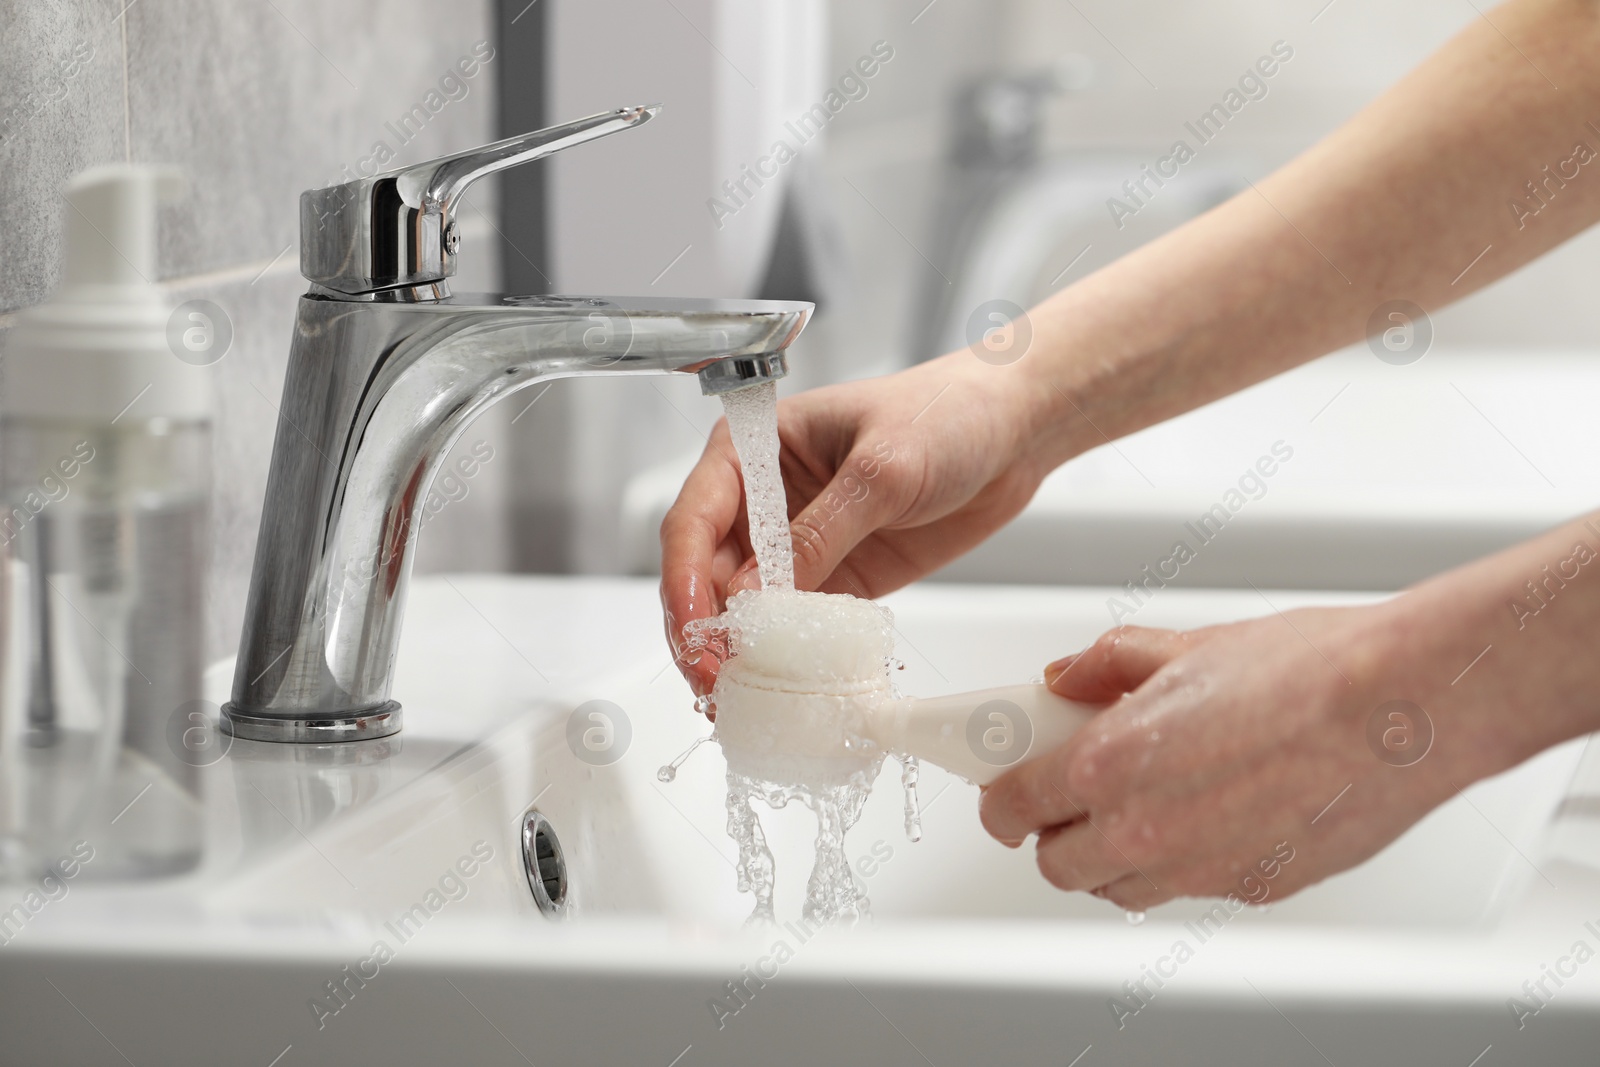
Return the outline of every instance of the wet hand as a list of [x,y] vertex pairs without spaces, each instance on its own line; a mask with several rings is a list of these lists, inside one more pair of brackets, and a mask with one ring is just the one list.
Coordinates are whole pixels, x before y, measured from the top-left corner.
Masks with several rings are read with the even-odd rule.
[[[1381,606],[1299,611],[1185,633],[1132,627],[1111,631],[1082,653],[1050,665],[1045,680],[1058,694],[1084,702],[1116,701],[1058,750],[1017,768],[990,785],[981,799],[981,820],[992,835],[1011,845],[1037,833],[1037,860],[1043,876],[1060,889],[1089,891],[1138,912],[1179,896],[1235,896],[1258,903],[1294,892],[1370,857],[1466,783],[1515,763],[1492,725],[1493,708],[1468,700],[1442,703],[1437,694],[1458,667],[1420,657],[1395,666],[1394,612]],[[1398,697],[1434,707],[1440,733],[1426,759],[1405,766],[1370,741],[1370,724],[1382,705]]]
[[[1031,400],[1020,367],[993,367],[962,351],[893,375],[800,393],[779,402],[780,460],[791,520],[797,588],[876,597],[922,577],[967,551],[1017,514],[1033,494],[1048,467],[1033,458]],[[677,664],[696,693],[710,693],[721,659],[715,652],[685,650],[682,633],[685,624],[720,612],[731,593],[760,585],[749,541],[738,461],[725,422],[719,424],[662,525],[662,599],[667,637]]]

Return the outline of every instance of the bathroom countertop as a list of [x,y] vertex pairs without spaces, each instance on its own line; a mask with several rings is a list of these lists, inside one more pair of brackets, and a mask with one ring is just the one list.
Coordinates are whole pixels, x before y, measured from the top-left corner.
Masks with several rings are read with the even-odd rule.
[[[790,923],[814,826],[798,805],[763,819],[779,865],[779,928],[742,927],[751,901],[735,891],[719,754],[708,745],[667,785],[654,772],[707,730],[666,656],[653,580],[432,575],[414,582],[395,687],[408,719],[398,737],[331,747],[238,743],[206,773],[207,859],[192,876],[144,885],[77,883],[0,949],[0,1024],[27,1048],[28,1020],[99,1042],[87,1019],[135,1063],[270,1062],[288,1046],[306,1062],[432,1062],[468,1047],[515,1062],[582,1062],[603,1047],[606,1062],[669,1062],[692,1045],[694,1063],[915,1062],[887,1018],[939,1063],[976,1062],[999,1039],[1042,1061],[1094,1045],[1097,1063],[1172,1062],[1163,1051],[1222,1039],[1279,1063],[1325,1063],[1291,1048],[1286,1016],[1335,1062],[1467,1063],[1488,1044],[1525,1050],[1520,1063],[1575,1046],[1600,1018],[1600,986],[1572,981],[1524,1034],[1511,1027],[1505,1001],[1587,934],[1600,877],[1583,859],[1593,806],[1563,798],[1583,746],[1554,750],[1504,779],[1472,786],[1368,864],[1268,907],[1242,910],[1213,938],[1193,933],[1215,903],[1180,899],[1133,927],[1104,902],[1044,885],[1027,850],[1000,849],[978,827],[974,789],[929,766],[922,775],[924,840],[907,843],[893,773],[882,778],[848,846],[875,902],[871,927],[815,933]],[[1105,590],[926,584],[893,595],[903,691],[922,695],[1021,680],[1104,629]],[[572,913],[564,923],[539,914],[520,863],[518,827],[530,805],[547,817],[566,853]],[[1264,613],[1257,593],[1167,590],[1149,607],[1151,624],[1183,627]],[[1121,1030],[1106,1003],[1184,939],[1197,951],[1149,1008]],[[569,731],[576,707],[608,700],[630,739],[614,764],[579,759]],[[780,940],[793,956],[736,1022],[707,1009],[746,968],[767,967]],[[313,1006],[347,967],[380,968],[331,1016]],[[1369,601],[1374,594],[1267,592],[1277,607]],[[124,1062],[87,1046],[82,1062]],[[372,962],[379,941],[395,961]],[[227,688],[219,665],[212,698]]]

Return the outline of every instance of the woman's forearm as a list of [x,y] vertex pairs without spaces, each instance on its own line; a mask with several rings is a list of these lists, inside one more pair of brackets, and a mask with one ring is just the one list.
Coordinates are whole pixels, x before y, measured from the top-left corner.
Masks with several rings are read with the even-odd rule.
[[[1533,539],[1424,582],[1382,607],[1383,623],[1366,643],[1367,655],[1383,664],[1373,675],[1394,679],[1391,696],[1415,701],[1431,715],[1441,746],[1472,737],[1478,750],[1467,761],[1472,778],[1498,772],[1560,741],[1600,729],[1600,701],[1596,697],[1600,663],[1600,512],[1571,521]],[[1453,728],[1471,721],[1472,729]]]
[[1029,398],[1037,439],[1051,466],[1103,442],[1171,417],[1361,338],[1373,311],[1387,300],[1406,299],[1431,312],[1515,269],[1600,219],[1600,38],[1600,4],[1575,0],[1514,0],[1489,11],[1356,117],[1288,165],[1227,203],[1057,294],[1032,311],[1033,352],[1013,368]]

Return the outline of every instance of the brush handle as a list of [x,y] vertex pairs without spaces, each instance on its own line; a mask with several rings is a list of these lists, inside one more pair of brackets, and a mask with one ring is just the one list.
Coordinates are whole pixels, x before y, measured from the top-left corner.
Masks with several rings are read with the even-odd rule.
[[1077,703],[1056,695],[1040,683],[995,688],[932,698],[904,698],[880,704],[872,716],[872,739],[889,750],[931,762],[982,786],[987,784],[1012,767],[1042,755],[1060,746],[1099,710],[1096,706]]

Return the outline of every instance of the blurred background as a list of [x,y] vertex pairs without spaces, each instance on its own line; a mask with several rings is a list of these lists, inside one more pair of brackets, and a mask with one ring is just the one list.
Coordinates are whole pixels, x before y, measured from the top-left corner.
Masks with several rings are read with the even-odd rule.
[[[34,608],[0,618],[7,686],[0,699],[0,879],[20,895],[0,904],[0,943],[47,903],[25,885],[81,826],[96,856],[87,880],[195,876],[75,894],[0,958],[0,1016],[8,1039],[52,1048],[40,1062],[164,1062],[140,1048],[245,1049],[255,1063],[406,1061],[572,1049],[574,1063],[634,1041],[628,1062],[770,1062],[922,1062],[921,1035],[957,1063],[997,1049],[1063,1064],[1093,1032],[1096,1061],[1173,1062],[1214,1046],[1243,1061],[1331,1063],[1327,1049],[1411,1045],[1410,1063],[1486,1063],[1489,1020],[1558,968],[1593,900],[1600,824],[1600,748],[1580,739],[1449,801],[1376,860],[1280,905],[1261,931],[1232,933],[1138,1039],[1109,1038],[1103,993],[1129,989],[1177,926],[1049,889],[1028,850],[995,850],[968,801],[943,800],[922,846],[906,850],[901,794],[882,787],[851,839],[904,858],[860,873],[887,921],[870,943],[817,947],[720,1046],[678,1044],[678,1014],[707,1026],[700,990],[731,995],[747,946],[719,938],[722,920],[743,913],[722,834],[730,815],[723,781],[703,757],[669,788],[657,767],[705,738],[661,637],[652,581],[506,581],[501,574],[651,575],[660,520],[722,411],[689,375],[565,379],[519,391],[465,430],[426,495],[416,568],[451,578],[415,584],[395,689],[407,705],[405,734],[347,745],[234,742],[214,729],[242,624],[273,445],[299,298],[299,194],[624,105],[663,104],[648,125],[474,185],[463,212],[456,291],[804,299],[818,304],[779,393],[892,372],[945,352],[979,360],[990,307],[1026,308],[1243,190],[1329,133],[1492,6],[1451,0],[17,0],[0,0],[0,378],[4,456],[29,494],[55,413],[25,407],[35,309],[59,287],[66,219],[79,246],[87,216],[61,193],[72,176],[113,163],[173,165],[188,189],[160,210],[159,277],[169,302],[208,301],[227,319],[232,345],[203,371],[214,394],[208,480],[166,473],[167,498],[128,478],[116,512],[74,487],[2,562],[0,600]],[[1592,232],[1454,306],[1422,309],[1388,332],[1067,462],[1004,531],[893,603],[909,693],[945,693],[1015,681],[1125,620],[1183,628],[1318,603],[1360,604],[1600,504],[1599,234]],[[491,841],[502,864],[452,901],[423,947],[324,1037],[316,1001],[396,916]],[[137,576],[83,611],[55,609],[58,543],[139,546]],[[1540,1049],[1592,1047],[1594,994],[1571,982],[1530,1038],[1493,1036],[1535,1063]],[[203,583],[184,539],[204,483],[211,494],[201,657],[187,629]],[[537,920],[571,869],[577,913],[626,924],[551,938]],[[807,811],[768,823],[786,865],[817,840]],[[1181,539],[1199,552],[1163,581],[1217,592],[1154,598],[1148,584]],[[1391,730],[1393,701],[1368,718],[1367,744],[1395,769]],[[1181,139],[1195,154],[1162,184],[1133,191]],[[95,432],[167,437],[167,416],[110,427]],[[811,1054],[819,1010],[838,1056]],[[924,813],[953,781],[929,766]],[[122,471],[111,448],[89,471],[112,482]],[[1193,546],[1194,523],[1221,511],[1220,530]],[[1428,183],[1368,195],[1425,201]],[[1437,265],[1444,278],[1470,278],[1476,261]],[[94,619],[131,635],[128,656]],[[144,656],[177,667],[150,681]]]
[[[86,166],[120,161],[176,163],[191,185],[161,220],[161,273],[175,300],[212,299],[233,319],[234,345],[217,369],[214,537],[207,657],[234,652],[298,293],[297,198],[301,191],[605,109],[661,101],[664,113],[643,130],[526,168],[472,196],[456,290],[775,297],[817,300],[820,314],[794,349],[787,390],[883,373],[960,345],[978,303],[1003,298],[1027,306],[1239,190],[1327,134],[1480,13],[1460,0],[1182,3],[1168,0],[456,0],[447,7],[419,0],[0,0],[0,71],[0,346],[14,312],[44,299],[58,278],[63,181]],[[1431,319],[1433,353],[1400,391],[1362,390],[1369,376],[1397,371],[1362,350],[1190,429],[1217,448],[1201,456],[1158,434],[1079,461],[1041,496],[1031,538],[1091,525],[1082,508],[1139,516],[1153,549],[1121,530],[1122,555],[1082,542],[1067,552],[1078,564],[981,558],[948,577],[1119,583],[1169,543],[1172,520],[1204,510],[1274,440],[1296,432],[1304,460],[1248,518],[1264,530],[1277,517],[1408,506],[1433,489],[1424,540],[1435,544],[1475,516],[1483,527],[1448,551],[1381,573],[1314,568],[1341,546],[1393,543],[1393,511],[1375,515],[1365,543],[1348,526],[1290,537],[1281,585],[1384,587],[1470,554],[1594,499],[1584,432],[1541,436],[1563,408],[1596,391],[1558,376],[1562,355],[1592,344],[1600,317],[1590,291],[1600,263],[1600,237],[1590,234]],[[653,566],[654,525],[719,412],[690,381],[565,381],[520,394],[469,429],[457,448],[493,457],[447,487],[420,543],[419,570],[641,573]],[[1161,154],[1264,55],[1280,56],[1275,74],[1159,193],[1120,225],[1106,203]],[[1228,584],[1221,548],[1191,578]],[[1272,562],[1245,534],[1230,551]],[[1372,189],[1373,199],[1427,191]],[[775,141],[799,151],[774,162]]]

